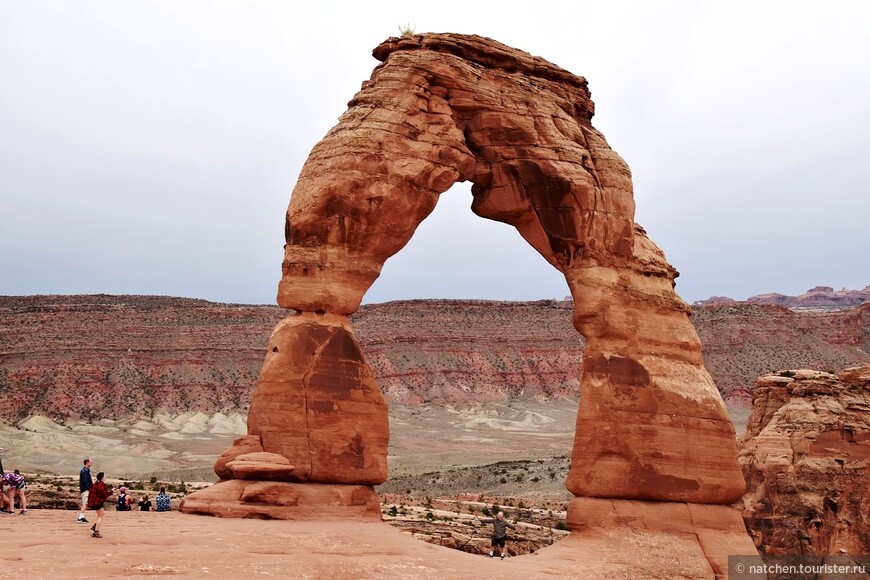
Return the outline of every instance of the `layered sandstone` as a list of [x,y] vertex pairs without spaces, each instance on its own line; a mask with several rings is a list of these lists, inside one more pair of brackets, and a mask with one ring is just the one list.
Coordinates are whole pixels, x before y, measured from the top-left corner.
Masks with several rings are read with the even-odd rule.
[[[62,422],[69,418],[93,420],[201,412],[209,414],[246,412],[271,331],[288,313],[277,306],[236,305],[173,297],[84,295],[0,297],[0,422],[17,423],[36,413]],[[573,402],[579,397],[579,363],[585,342],[571,325],[572,301],[509,302],[476,300],[414,300],[362,306],[350,319],[356,336],[388,404],[414,409],[429,405],[463,408],[514,401]],[[705,364],[727,403],[750,407],[756,378],[775,369],[814,368],[837,371],[856,365],[870,365],[870,306],[830,311],[794,311],[775,305],[737,303],[693,307],[691,320],[702,341]]]
[[748,490],[742,501],[743,516],[760,552],[773,555],[807,555],[866,554],[870,549],[870,367],[856,367],[834,375],[823,372],[798,370],[760,377],[756,386],[752,413],[740,445],[739,460],[748,484]]
[[0,421],[17,422],[37,413],[61,421],[71,417],[93,420],[195,411],[210,413],[247,411],[251,389],[263,360],[264,346],[272,328],[287,312],[275,307],[214,303],[203,300],[150,296],[129,296],[89,295],[0,297]]
[[703,346],[705,362],[723,396],[731,405],[750,407],[757,377],[775,370],[794,368],[815,368],[836,372],[852,366],[870,364],[870,304],[844,310],[814,310],[794,311],[781,306],[765,304],[735,303],[693,307],[693,322],[699,333]]

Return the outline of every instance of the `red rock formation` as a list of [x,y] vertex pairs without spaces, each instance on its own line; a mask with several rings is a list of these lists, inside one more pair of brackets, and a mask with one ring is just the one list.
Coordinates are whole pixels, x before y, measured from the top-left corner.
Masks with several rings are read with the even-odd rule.
[[[643,532],[662,533],[680,538],[696,551],[696,559],[706,560],[715,578],[728,578],[728,555],[755,555],[755,548],[746,533],[738,512],[729,506],[673,502],[659,502],[620,500],[609,500],[598,498],[575,498],[569,503],[567,516],[568,524],[574,538],[584,542],[593,542],[619,534]],[[684,557],[685,561],[692,561],[691,557]],[[670,545],[679,543],[671,540]],[[691,577],[704,577],[699,574]]]
[[822,372],[800,370],[759,377],[746,433],[741,439],[739,458],[749,489],[742,501],[743,516],[760,552],[773,555],[828,555],[844,553],[858,555],[870,553],[870,395],[870,366],[845,370],[837,376]]
[[380,484],[387,479],[388,420],[386,403],[361,352],[345,317],[304,313],[284,320],[275,328],[248,415],[248,434],[259,437],[265,451],[285,457],[296,468],[286,481],[331,483]]
[[[279,303],[287,308],[348,314],[354,312],[386,259],[401,249],[447,188],[459,179],[473,181],[474,213],[510,224],[555,267],[564,273],[575,302],[574,325],[587,339],[574,468],[568,479],[569,490],[578,495],[728,503],[744,491],[736,464],[732,426],[702,360],[699,340],[687,317],[688,308],[672,291],[676,272],[633,220],[634,205],[628,168],[590,123],[594,109],[584,80],[538,58],[482,38],[453,35],[428,35],[388,40],[374,51],[383,63],[353,99],[347,112],[312,152],[301,173],[287,213],[287,240]],[[619,424],[621,436],[601,436]],[[695,466],[696,457],[711,457],[711,462]]]
[[327,521],[332,520],[349,520],[378,521],[382,518],[377,496],[370,485],[303,484],[274,481],[254,481],[233,479],[222,480],[210,487],[187,496],[182,502],[180,509],[187,513],[236,518],[282,519]]
[[[585,80],[536,57],[481,37],[433,34],[388,40],[373,51],[382,62],[332,130],[313,149],[300,174],[287,213],[283,274],[278,293],[279,304],[303,313],[298,320],[283,322],[275,331],[252,404],[249,435],[260,437],[264,452],[282,455],[310,481],[334,482],[345,469],[353,473],[345,482],[369,483],[381,476],[374,456],[386,436],[377,417],[362,430],[356,423],[380,404],[368,393],[371,376],[344,318],[355,311],[386,260],[401,249],[437,203],[438,196],[458,180],[474,182],[472,210],[483,217],[508,223],[565,277],[574,300],[573,325],[588,340],[583,357],[581,398],[568,489],[577,496],[714,504],[734,502],[745,488],[736,460],[733,425],[703,363],[700,341],[688,318],[689,308],[673,291],[676,271],[635,222],[630,170],[590,122],[594,109]],[[249,515],[251,509],[237,480],[221,482],[210,491],[207,507],[196,493],[181,509],[209,512],[213,506]],[[719,574],[726,546],[740,547],[740,530],[727,517],[721,523],[738,542],[716,539],[721,550],[704,554]],[[317,455],[314,439],[329,428],[330,444]],[[671,534],[658,518],[650,517],[648,525]],[[361,404],[346,411],[341,402],[357,402]],[[688,517],[688,532],[700,530]],[[371,443],[358,439],[363,432],[369,433]],[[233,471],[231,460],[220,467]],[[704,512],[705,505],[685,510]],[[275,510],[271,517],[287,517]]]

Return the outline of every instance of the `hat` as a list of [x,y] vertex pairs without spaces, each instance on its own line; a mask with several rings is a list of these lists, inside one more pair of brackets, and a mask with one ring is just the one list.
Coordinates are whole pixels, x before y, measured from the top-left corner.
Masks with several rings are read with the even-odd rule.
[[119,488],[121,493],[126,493],[128,490],[128,488],[123,486]]

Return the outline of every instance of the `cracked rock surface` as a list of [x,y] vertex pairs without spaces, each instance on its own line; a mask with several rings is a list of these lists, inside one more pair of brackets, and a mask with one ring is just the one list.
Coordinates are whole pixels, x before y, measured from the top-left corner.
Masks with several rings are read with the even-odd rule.
[[796,370],[759,377],[746,432],[740,442],[739,460],[748,484],[748,490],[741,503],[742,514],[760,552],[775,555],[808,555],[865,554],[870,552],[870,367],[854,367],[836,375],[812,370]]

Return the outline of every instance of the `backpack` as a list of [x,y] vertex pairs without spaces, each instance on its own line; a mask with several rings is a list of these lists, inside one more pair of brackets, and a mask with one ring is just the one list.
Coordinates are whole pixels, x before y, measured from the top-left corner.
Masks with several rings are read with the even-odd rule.
[[118,500],[117,507],[117,511],[127,511],[130,509],[127,503],[127,495],[119,495]]

